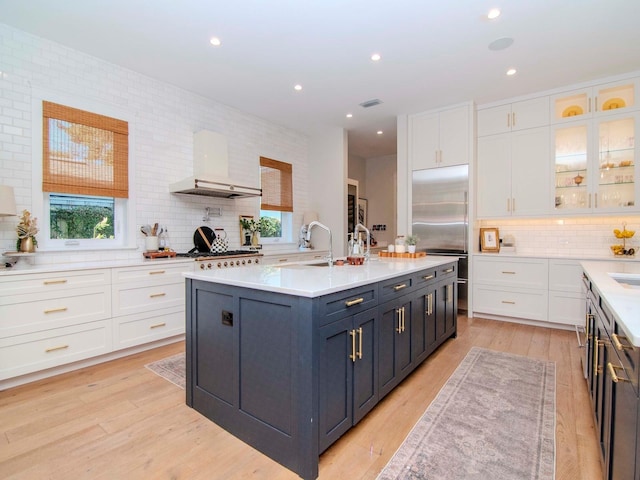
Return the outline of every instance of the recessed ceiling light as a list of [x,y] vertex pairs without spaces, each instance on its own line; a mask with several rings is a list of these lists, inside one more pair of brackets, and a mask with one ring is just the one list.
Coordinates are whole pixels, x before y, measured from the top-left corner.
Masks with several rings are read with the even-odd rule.
[[494,19],[498,17],[501,13],[500,9],[496,8],[493,8],[488,12],[487,17],[489,19]]
[[514,39],[509,37],[504,37],[498,39],[494,41],[489,44],[488,48],[493,51],[497,51],[505,49],[509,47],[514,43]]
[[379,61],[381,59],[381,55],[377,53],[375,53],[371,55],[371,60],[374,61]]
[[296,84],[294,87],[294,90],[299,91],[303,90],[302,89],[302,86],[300,84]]
[[518,71],[514,68],[509,68],[506,73],[508,76],[512,76],[516,74],[517,72]]
[[353,114],[351,113],[347,113],[346,116],[348,118],[352,118],[353,116]]
[[210,40],[211,45],[216,46],[220,46],[221,44],[221,40],[217,37],[212,37]]
[[377,130],[377,135],[382,135],[383,133],[382,129],[381,131],[380,129],[378,132]]

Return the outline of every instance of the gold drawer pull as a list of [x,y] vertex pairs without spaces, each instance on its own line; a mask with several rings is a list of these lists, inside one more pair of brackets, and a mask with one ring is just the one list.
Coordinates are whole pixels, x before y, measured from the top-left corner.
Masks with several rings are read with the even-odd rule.
[[149,274],[150,275],[164,274],[165,272],[164,270],[160,270],[158,271],[150,271]]
[[393,287],[394,291],[398,291],[407,287],[407,285],[405,284],[401,284]]
[[435,275],[433,274],[429,275],[427,275],[422,277],[424,281],[425,280],[426,281],[431,279],[434,278]]
[[44,313],[47,314],[67,311],[67,307],[58,307],[60,308],[56,308],[45,310],[44,309]]
[[348,307],[359,304],[364,302],[364,299],[365,298],[361,297],[353,300],[346,301],[345,304]]
[[500,273],[505,274],[516,274],[516,272],[514,271],[503,271]]
[[514,301],[506,301],[504,300],[500,303],[507,304],[511,304],[515,305],[516,302]]
[[59,345],[61,346],[51,347],[46,349],[45,352],[48,353],[55,351],[62,350],[69,348],[69,345]]
[[623,345],[619,339],[623,339],[628,340],[627,337],[616,335],[618,334],[611,334],[612,342],[613,342],[615,346],[618,351],[622,351],[625,349],[634,350],[634,349],[633,345]]
[[150,329],[153,329],[162,327],[166,326],[166,324],[165,322],[161,322],[156,324],[150,325]]
[[156,293],[154,294],[150,294],[149,297],[152,298],[162,297],[166,295],[166,293]]
[[624,368],[620,366],[615,366],[610,362],[608,362],[607,367],[614,383],[623,382],[631,382],[631,380],[617,376],[616,372],[620,370],[624,370]]
[[67,283],[67,280],[65,279],[58,279],[56,280],[47,280],[43,282],[45,286],[46,285],[61,284]]
[[450,273],[454,271],[454,268],[453,267],[445,270],[443,270],[443,273]]
[[282,258],[277,260],[279,261],[277,262],[287,262],[288,260],[288,258]]

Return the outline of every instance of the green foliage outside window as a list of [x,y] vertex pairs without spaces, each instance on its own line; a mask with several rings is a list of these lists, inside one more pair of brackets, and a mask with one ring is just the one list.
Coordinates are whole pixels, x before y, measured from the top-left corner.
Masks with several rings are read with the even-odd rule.
[[113,208],[96,206],[75,206],[69,207],[52,205],[50,212],[50,230],[52,239],[114,239],[114,223],[113,219],[114,215]]
[[260,220],[261,220],[260,227],[260,232],[261,236],[266,238],[273,237],[282,237],[282,225],[280,220],[276,218],[272,217],[263,216]]

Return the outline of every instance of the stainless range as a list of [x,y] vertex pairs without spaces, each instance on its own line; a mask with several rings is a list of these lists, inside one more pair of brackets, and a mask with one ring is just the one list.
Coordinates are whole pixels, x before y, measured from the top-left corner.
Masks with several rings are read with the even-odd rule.
[[203,252],[198,252],[178,253],[177,256],[182,257],[195,258],[195,270],[206,270],[228,268],[240,268],[244,266],[256,265],[260,263],[263,255],[254,251],[244,250],[235,250],[223,253]]

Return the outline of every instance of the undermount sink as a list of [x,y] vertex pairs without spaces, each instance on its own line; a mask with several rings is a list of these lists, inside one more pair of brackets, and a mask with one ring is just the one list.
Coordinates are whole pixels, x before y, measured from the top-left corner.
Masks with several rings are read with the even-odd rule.
[[640,289],[640,274],[633,274],[613,273],[609,273],[609,276],[623,287],[633,289]]

